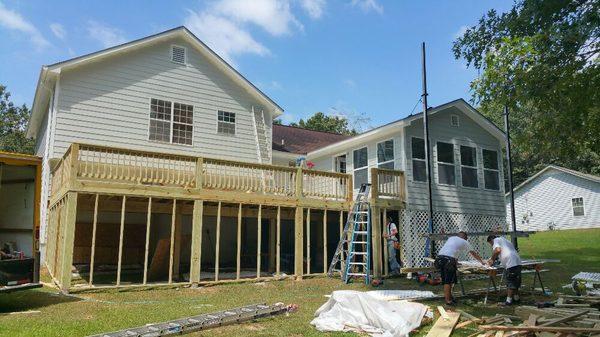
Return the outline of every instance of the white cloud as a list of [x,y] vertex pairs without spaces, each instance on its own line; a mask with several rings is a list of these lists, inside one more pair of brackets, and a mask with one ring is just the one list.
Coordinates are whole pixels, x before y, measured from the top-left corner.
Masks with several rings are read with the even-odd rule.
[[378,0],[352,0],[351,4],[353,7],[357,7],[361,9],[362,11],[367,12],[374,11],[378,13],[379,14],[383,14],[384,10],[383,6],[376,1]]
[[468,26],[464,25],[463,25],[454,33],[453,38],[456,39],[463,36],[469,28]]
[[7,9],[0,1],[0,26],[5,28],[11,30],[17,31],[28,35],[32,43],[39,49],[41,49],[50,46],[50,43],[45,39],[37,28],[33,24],[28,21],[19,13],[15,11]]
[[52,23],[51,25],[50,23],[50,28],[54,35],[61,40],[65,38],[67,33],[63,25],[62,25],[58,23]]
[[121,44],[127,41],[122,31],[116,28],[107,26],[107,25],[92,20],[88,21],[88,25],[87,29],[89,37],[93,39],[98,41],[106,48]]
[[292,122],[297,122],[299,119],[297,115],[292,113],[286,112],[285,112],[280,116],[277,118],[281,119],[282,123],[286,125],[291,123]]
[[326,1],[324,0],[301,0],[300,4],[301,4],[302,7],[306,12],[312,19],[316,19],[320,18],[323,14],[325,5],[326,5]]
[[291,12],[290,3],[288,0],[255,0],[251,1],[243,0],[221,0],[213,5],[210,9],[212,13],[226,17],[238,23],[252,23],[262,28],[272,35],[278,36],[292,33],[292,26],[302,29],[302,25]]
[[246,31],[237,25],[229,19],[204,12],[200,13],[190,12],[185,21],[185,26],[206,43],[218,54],[228,62],[233,64],[233,57],[240,54],[249,53],[263,56],[271,53],[267,48],[258,42]]

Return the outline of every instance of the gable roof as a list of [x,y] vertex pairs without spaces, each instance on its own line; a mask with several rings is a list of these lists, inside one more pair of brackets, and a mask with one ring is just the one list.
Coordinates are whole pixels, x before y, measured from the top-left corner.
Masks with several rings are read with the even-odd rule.
[[[535,174],[513,189],[513,193],[514,192],[523,187],[531,182],[536,179],[544,173],[550,170],[556,170],[562,172],[581,178],[597,183],[600,183],[600,176],[590,175],[592,174],[587,174],[574,170],[554,165],[549,165]],[[506,196],[510,195],[507,192]]]
[[260,102],[271,109],[274,117],[281,115],[283,113],[283,109],[211,49],[184,26],[180,26],[166,31],[119,45],[81,56],[49,65],[42,66],[40,73],[32,107],[32,114],[28,125],[27,134],[28,137],[35,137],[47,110],[51,93],[51,89],[63,69],[68,69],[72,68],[124,53],[162,41],[178,37],[182,37],[186,40],[210,61]]
[[350,136],[334,133],[310,130],[297,127],[273,124],[272,135],[272,146],[273,150],[298,154],[306,154],[309,152],[334,143],[350,138]]
[[[423,113],[420,112],[372,129],[360,134],[313,151],[308,154],[312,157],[331,154],[339,151],[339,146],[353,146],[365,143],[373,139],[397,132],[399,129],[409,125],[414,121],[422,118]],[[483,115],[467,102],[464,99],[460,98],[438,106],[434,107],[428,109],[428,115],[433,115],[451,107],[455,107],[467,115],[476,123],[500,141],[504,146],[505,136],[504,132],[497,127],[494,123]]]

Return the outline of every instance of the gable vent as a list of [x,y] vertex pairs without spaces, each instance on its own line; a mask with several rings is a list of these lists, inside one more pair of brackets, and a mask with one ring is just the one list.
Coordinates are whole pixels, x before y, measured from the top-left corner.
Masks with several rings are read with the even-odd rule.
[[458,127],[460,123],[459,120],[459,116],[457,115],[451,115],[451,126],[456,127]]
[[182,47],[176,46],[172,46],[171,59],[174,62],[182,64],[185,64],[186,60],[186,49]]

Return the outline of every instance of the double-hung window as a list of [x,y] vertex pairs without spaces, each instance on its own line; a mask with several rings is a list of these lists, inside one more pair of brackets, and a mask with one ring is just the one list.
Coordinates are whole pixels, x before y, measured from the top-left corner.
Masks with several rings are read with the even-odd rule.
[[393,140],[386,140],[388,141],[381,142],[377,144],[377,149],[378,167],[381,168],[393,170],[394,168],[394,144]]
[[412,137],[411,140],[411,147],[412,171],[412,175],[413,181],[418,181],[422,182],[427,181],[426,167],[425,150],[425,146],[424,139],[420,138]]
[[153,141],[167,142],[177,144],[192,145],[193,135],[193,106],[180,103],[174,103],[170,101],[155,99],[152,97],[150,107],[149,139]]
[[368,181],[368,153],[367,146],[353,151],[353,158],[354,188],[360,188],[362,184],[367,183]]
[[454,145],[450,143],[441,142],[437,142],[436,149],[437,147],[437,158],[438,180],[438,184],[452,185],[456,184],[455,172],[454,155]]
[[478,179],[477,164],[476,147],[464,146],[460,145],[461,174],[462,186],[467,187],[478,188]]
[[235,135],[235,127],[236,117],[235,113],[223,111],[218,111],[217,118],[217,132],[223,134],[231,135]]
[[496,151],[483,149],[482,152],[483,159],[484,177],[484,185],[485,189],[492,190],[500,190],[499,173],[499,167],[498,152]]
[[583,216],[585,215],[584,206],[584,201],[582,197],[577,197],[579,198],[572,198],[572,203],[573,215],[576,216]]

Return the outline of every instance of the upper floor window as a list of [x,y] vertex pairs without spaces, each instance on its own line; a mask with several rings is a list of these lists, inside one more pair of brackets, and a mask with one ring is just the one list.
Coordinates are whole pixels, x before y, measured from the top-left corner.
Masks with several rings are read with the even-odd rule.
[[222,111],[218,111],[217,120],[217,132],[219,133],[231,135],[235,135],[235,127],[236,117],[235,113]]
[[178,144],[192,145],[193,133],[193,106],[180,103],[174,103],[169,101],[156,99],[152,98],[150,107],[149,139],[154,141],[167,142]]
[[412,137],[411,140],[411,149],[412,169],[412,173],[413,181],[420,181],[422,182],[427,181],[426,167],[425,152],[425,148],[424,139],[420,138]]
[[359,149],[353,151],[353,157],[354,179],[354,187],[359,189],[361,185],[368,182],[368,151],[367,146],[363,148]]
[[438,184],[452,185],[456,184],[455,172],[454,155],[454,145],[450,143],[441,142],[437,142],[436,149],[437,147],[437,158],[438,180]]
[[484,172],[484,185],[485,189],[494,190],[500,190],[499,176],[499,169],[498,152],[496,151],[483,149],[482,151]]
[[478,188],[478,180],[477,163],[476,148],[468,146],[460,146],[461,174],[462,186],[469,187]]
[[584,206],[584,201],[582,197],[577,197],[579,198],[572,198],[572,203],[573,215],[576,216],[583,216],[585,215]]
[[381,168],[394,170],[394,144],[393,140],[386,140],[388,141],[381,142],[377,144],[377,149],[378,167]]

